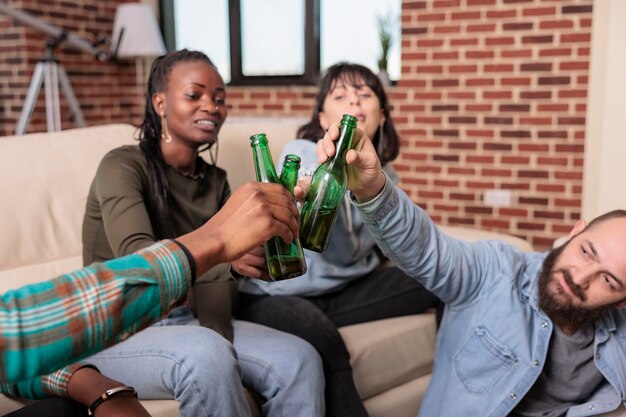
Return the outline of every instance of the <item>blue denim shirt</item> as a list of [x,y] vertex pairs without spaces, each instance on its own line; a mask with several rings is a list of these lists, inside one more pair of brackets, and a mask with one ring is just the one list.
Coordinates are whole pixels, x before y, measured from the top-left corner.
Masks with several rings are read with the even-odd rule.
[[[523,253],[505,243],[494,241],[466,242],[454,239],[440,232],[424,211],[413,203],[406,195],[388,181],[383,190],[373,201],[356,205],[376,241],[387,256],[409,275],[417,279],[446,303],[446,311],[438,335],[433,375],[420,411],[422,417],[505,417],[513,410],[538,378],[546,359],[554,324],[538,307],[538,278],[546,253]],[[596,322],[594,348],[596,365],[607,381],[583,404],[570,408],[566,416],[587,416],[610,412],[623,403],[626,387],[626,315],[622,309],[616,309]]]

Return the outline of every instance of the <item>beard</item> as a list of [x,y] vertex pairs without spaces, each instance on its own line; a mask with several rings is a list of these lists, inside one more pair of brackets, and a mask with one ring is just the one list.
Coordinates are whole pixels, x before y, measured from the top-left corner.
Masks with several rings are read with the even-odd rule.
[[617,306],[621,302],[616,302],[598,307],[592,308],[576,305],[573,302],[570,295],[560,286],[549,285],[556,280],[555,273],[561,273],[567,284],[583,303],[586,299],[586,295],[584,290],[574,282],[568,269],[554,269],[555,264],[562,252],[569,243],[569,241],[561,246],[552,250],[545,259],[540,273],[539,282],[539,306],[548,316],[553,322],[561,326],[570,326],[578,329],[589,325]]

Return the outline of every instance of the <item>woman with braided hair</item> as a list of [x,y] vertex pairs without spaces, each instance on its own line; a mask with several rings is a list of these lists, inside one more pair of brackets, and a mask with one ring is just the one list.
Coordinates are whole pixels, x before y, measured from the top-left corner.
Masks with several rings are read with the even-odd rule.
[[[89,193],[83,227],[83,259],[86,264],[125,255],[164,239],[177,237],[196,229],[214,215],[231,195],[225,171],[215,166],[218,133],[227,116],[225,85],[216,68],[204,53],[180,49],[160,57],[152,65],[148,82],[144,120],[140,128],[139,144],[120,147],[108,153],[101,162]],[[88,359],[105,374],[136,388],[140,398],[179,400],[181,416],[250,416],[241,382],[264,398],[262,409],[265,416],[320,416],[324,415],[323,380],[320,358],[311,346],[297,337],[256,324],[230,320],[231,291],[237,287],[228,265],[220,265],[196,280],[195,305],[206,321],[199,323],[186,305],[176,308],[167,318],[117,345]],[[212,163],[207,163],[198,153],[209,148]],[[213,320],[207,306],[218,316]]]

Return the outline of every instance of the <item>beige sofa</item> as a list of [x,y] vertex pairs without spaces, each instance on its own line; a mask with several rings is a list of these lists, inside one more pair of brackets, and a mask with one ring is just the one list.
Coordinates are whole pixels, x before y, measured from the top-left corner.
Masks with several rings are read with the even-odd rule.
[[[117,124],[56,132],[0,138],[0,166],[4,167],[0,180],[0,191],[3,201],[0,207],[0,291],[49,278],[81,266],[81,225],[88,188],[100,160],[107,151],[123,144],[133,143],[136,130],[131,125]],[[340,329],[350,352],[357,387],[371,417],[415,417],[430,377],[435,339],[435,325],[433,314],[423,314],[349,326]],[[283,144],[292,138],[302,119],[230,118],[220,133],[219,165],[226,169],[233,188],[247,180],[252,180],[254,174],[249,142],[249,135],[261,132],[267,133],[275,159]],[[531,245],[518,238],[464,228],[443,228],[447,233],[469,240],[492,238],[507,240],[528,251]],[[178,416],[177,403],[173,401],[144,401],[153,416]],[[23,402],[0,398],[0,415],[19,407]]]

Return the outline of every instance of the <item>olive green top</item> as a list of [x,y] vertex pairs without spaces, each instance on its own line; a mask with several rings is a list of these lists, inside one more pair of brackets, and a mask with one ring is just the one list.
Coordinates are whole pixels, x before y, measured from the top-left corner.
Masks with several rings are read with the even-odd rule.
[[[164,172],[169,188],[169,225],[171,236],[156,236],[147,207],[155,204],[151,192],[149,171],[147,160],[137,145],[127,145],[113,150],[104,157],[99,166],[88,195],[83,226],[83,261],[85,265],[97,261],[102,261],[126,255],[166,238],[175,238],[197,229],[219,211],[231,194],[224,170],[208,164],[201,158],[197,156],[195,174],[192,178],[167,165]],[[202,326],[212,328],[229,340],[233,341],[233,331],[230,319],[237,291],[237,286],[228,264],[220,264],[196,279],[196,283],[189,296],[190,306]]]
[[168,165],[165,170],[165,176],[169,185],[170,195],[169,207],[170,213],[170,226],[174,236],[156,236],[147,210],[146,205],[151,203],[147,160],[137,145],[127,145],[110,151],[103,159],[99,166],[88,195],[83,226],[83,261],[85,265],[97,261],[102,261],[132,253],[164,238],[175,238],[197,229],[215,214],[224,204],[230,193],[225,171],[207,163],[198,156],[194,178],[186,176]]

